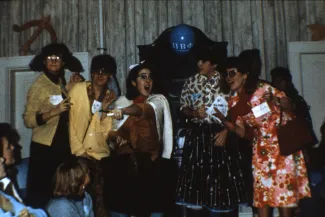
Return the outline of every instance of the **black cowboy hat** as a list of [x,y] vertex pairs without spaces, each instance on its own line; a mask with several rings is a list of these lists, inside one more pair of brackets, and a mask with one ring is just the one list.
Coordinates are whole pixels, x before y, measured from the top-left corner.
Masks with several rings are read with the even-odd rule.
[[71,71],[72,72],[83,72],[84,70],[80,61],[75,57],[72,54],[66,45],[62,43],[52,43],[42,48],[41,52],[34,57],[31,61],[29,65],[30,69],[34,71],[44,71],[45,69],[44,60],[45,60],[47,56],[56,55],[62,57],[63,62],[65,63],[63,67]]

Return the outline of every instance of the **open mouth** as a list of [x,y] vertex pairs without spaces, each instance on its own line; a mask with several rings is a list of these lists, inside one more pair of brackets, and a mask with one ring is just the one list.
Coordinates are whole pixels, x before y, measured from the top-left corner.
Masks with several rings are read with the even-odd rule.
[[150,90],[150,85],[147,85],[143,88],[148,91]]

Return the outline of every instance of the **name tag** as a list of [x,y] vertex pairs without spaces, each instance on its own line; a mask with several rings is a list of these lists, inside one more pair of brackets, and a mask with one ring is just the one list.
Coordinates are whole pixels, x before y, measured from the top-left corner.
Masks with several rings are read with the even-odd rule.
[[101,109],[102,105],[102,103],[98,101],[94,100],[94,101],[92,105],[92,113],[94,114]]
[[255,117],[257,118],[265,114],[270,112],[271,111],[267,103],[268,102],[265,102],[261,104],[253,108],[252,107],[252,111]]
[[53,105],[57,105],[61,102],[63,101],[62,95],[51,95],[50,98],[50,103]]

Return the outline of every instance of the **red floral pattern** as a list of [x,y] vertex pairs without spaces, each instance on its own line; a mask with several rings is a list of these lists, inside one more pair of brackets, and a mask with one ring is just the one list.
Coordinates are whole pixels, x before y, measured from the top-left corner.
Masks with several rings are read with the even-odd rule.
[[[235,122],[242,123],[256,129],[253,144],[253,157],[252,161],[254,181],[254,207],[263,207],[267,205],[273,207],[280,207],[297,203],[300,198],[306,197],[310,197],[310,191],[305,163],[301,150],[292,155],[286,156],[280,156],[279,147],[276,129],[280,121],[280,109],[278,106],[268,103],[271,111],[257,118],[254,115],[252,111],[243,116],[239,116]],[[284,93],[265,83],[260,83],[258,88],[247,103],[253,108],[265,102],[264,94],[271,92],[275,96],[280,98],[285,97]],[[229,108],[235,107],[239,100],[238,94],[236,94],[229,99]],[[289,114],[283,113],[282,126],[292,118]]]

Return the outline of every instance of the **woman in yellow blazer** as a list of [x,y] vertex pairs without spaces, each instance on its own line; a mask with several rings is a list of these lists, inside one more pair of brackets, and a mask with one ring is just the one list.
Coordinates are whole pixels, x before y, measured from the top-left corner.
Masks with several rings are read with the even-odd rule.
[[77,58],[73,57],[69,50],[64,44],[53,43],[46,46],[42,49],[40,54],[36,55],[30,64],[31,70],[42,72],[36,79],[29,89],[27,97],[27,102],[25,106],[25,111],[23,115],[25,126],[32,129],[32,140],[30,149],[30,153],[27,186],[27,195],[26,202],[33,207],[44,208],[51,196],[52,192],[52,177],[58,165],[71,155],[68,131],[68,112],[70,105],[69,99],[67,97],[67,91],[81,78],[77,75],[73,75],[67,85],[64,78],[64,69],[66,68],[74,72],[79,72],[83,71],[82,65]]
[[90,163],[91,181],[89,192],[93,198],[95,217],[107,216],[102,199],[102,187],[103,183],[102,178],[102,174],[100,164],[101,159],[109,156],[110,152],[107,142],[108,133],[111,129],[112,123],[112,117],[107,117],[107,113],[100,111],[103,110],[107,110],[110,104],[114,101],[116,97],[114,92],[108,88],[108,83],[111,77],[116,74],[116,63],[114,58],[109,55],[106,54],[93,57],[91,64],[91,81],[83,82],[76,84],[69,93],[71,105],[69,127],[69,135],[72,154],[88,158]]

